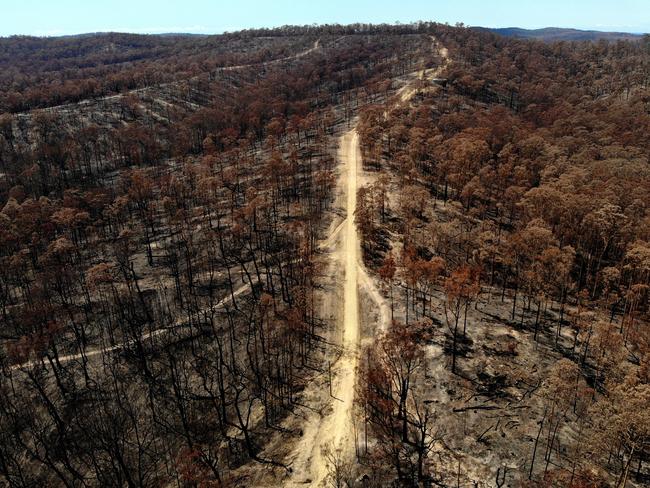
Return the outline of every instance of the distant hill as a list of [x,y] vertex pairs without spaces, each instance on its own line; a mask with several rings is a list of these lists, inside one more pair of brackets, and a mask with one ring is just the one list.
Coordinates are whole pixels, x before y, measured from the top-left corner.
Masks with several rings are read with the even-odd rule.
[[537,39],[547,41],[591,41],[603,39],[608,40],[633,40],[640,39],[643,35],[620,32],[609,32],[590,30],[582,30],[566,28],[559,28],[551,27],[539,29],[525,29],[513,27],[499,28],[486,29],[504,36],[522,38]]

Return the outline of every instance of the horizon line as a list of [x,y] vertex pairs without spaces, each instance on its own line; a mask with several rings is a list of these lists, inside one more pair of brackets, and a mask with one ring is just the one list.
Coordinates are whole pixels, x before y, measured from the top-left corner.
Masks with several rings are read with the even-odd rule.
[[[321,27],[331,25],[347,26],[357,24],[377,26],[382,25],[396,26],[403,25],[416,25],[420,23],[437,23],[434,21],[414,21],[410,22],[392,22],[378,23],[358,22],[346,24],[342,23],[323,23],[287,24],[272,26],[238,28],[233,30],[227,29],[213,31],[203,26],[192,26],[177,28],[144,28],[131,30],[126,28],[117,28],[105,30],[94,30],[70,33],[58,32],[54,30],[41,33],[17,33],[0,35],[0,39],[15,37],[56,38],[72,37],[88,35],[115,34],[128,34],[148,36],[171,35],[196,36],[215,36],[253,30],[275,30],[284,27]],[[515,25],[492,26],[478,25],[471,25],[460,22],[453,24],[449,22],[439,22],[444,25],[455,25],[460,24],[468,28],[483,28],[491,30],[504,29],[520,29],[524,31],[536,31],[548,29],[562,29],[589,32],[594,32],[618,34],[627,34],[637,36],[649,35],[650,31],[642,31],[626,30],[625,27],[608,26],[584,28],[553,26],[554,25],[533,28],[519,27]]]

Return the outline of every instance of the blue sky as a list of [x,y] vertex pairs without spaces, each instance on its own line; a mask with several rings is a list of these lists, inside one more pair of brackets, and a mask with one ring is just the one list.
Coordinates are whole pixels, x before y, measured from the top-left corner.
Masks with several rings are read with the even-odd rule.
[[217,33],[251,27],[275,26],[291,24],[372,22],[372,23],[425,20],[492,27],[504,27],[515,26],[529,28],[552,26],[636,32],[650,32],[650,0],[364,0],[229,0],[185,0],[181,1],[161,0],[0,0],[0,36],[19,34],[42,35],[60,35],[104,31],[117,31],[147,33],[176,32],[201,33]]

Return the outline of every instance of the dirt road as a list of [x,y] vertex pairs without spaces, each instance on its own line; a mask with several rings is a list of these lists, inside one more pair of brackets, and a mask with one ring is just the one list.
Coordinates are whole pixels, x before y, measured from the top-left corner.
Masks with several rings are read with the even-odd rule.
[[[332,394],[334,398],[330,400],[331,407],[325,415],[312,414],[306,420],[303,436],[294,453],[292,465],[294,473],[286,486],[297,485],[319,487],[326,486],[331,463],[324,451],[334,452],[338,461],[354,461],[355,431],[353,412],[360,339],[359,296],[360,288],[376,306],[371,315],[375,315],[378,332],[385,331],[390,320],[389,307],[373,280],[365,270],[360,259],[360,243],[354,220],[361,159],[358,133],[353,129],[340,138],[338,156],[343,168],[339,190],[345,194],[345,219],[321,245],[334,247],[329,259],[335,273],[344,271],[342,302],[343,314],[338,316],[342,354],[332,367]],[[433,45],[443,59],[443,64],[439,67],[420,71],[413,74],[414,80],[432,79],[440,75],[449,62],[447,50],[432,36]],[[408,102],[417,92],[417,84],[410,82],[397,92],[398,103]],[[324,394],[329,385],[322,382],[311,386],[311,390],[305,397],[317,397]],[[340,309],[340,303],[334,302],[325,305]]]
[[[137,342],[134,340],[126,340],[110,346],[102,346],[86,350],[82,353],[75,353],[59,356],[58,362],[62,364],[68,362],[81,360],[122,350],[132,346]],[[140,341],[154,341],[155,338],[171,332],[187,325],[187,319],[183,317],[172,324],[163,328],[156,329],[142,334],[139,338]],[[244,284],[233,292],[212,306],[212,310],[217,310],[241,295],[250,290],[250,284]],[[29,369],[36,365],[47,365],[46,360],[40,361],[30,361],[10,366],[9,370]]]
[[356,131],[351,131],[344,136],[342,146],[345,155],[348,172],[347,199],[346,209],[347,213],[346,224],[344,230],[344,243],[339,252],[343,252],[345,256],[343,343],[343,353],[338,365],[339,383],[334,395],[341,401],[336,404],[332,421],[334,448],[342,449],[344,453],[353,450],[352,428],[352,412],[357,364],[358,360],[359,326],[358,281],[359,247],[359,240],[354,220],[354,214],[356,207],[358,161],[360,157],[358,138]]
[[[358,135],[354,129],[342,135],[339,145],[339,158],[342,168],[340,189],[345,195],[345,219],[325,242],[330,245],[331,253],[327,258],[338,267],[344,276],[342,283],[343,292],[341,297],[343,313],[338,315],[337,339],[341,346],[341,355],[332,366],[332,398],[328,399],[329,406],[322,415],[313,414],[305,424],[305,432],[297,448],[292,465],[294,473],[286,486],[304,486],[321,487],[326,485],[329,471],[329,463],[324,450],[338,452],[338,458],[350,461],[354,459],[353,409],[360,333],[359,316],[359,294],[360,244],[354,220],[358,181],[358,173],[361,160]],[[329,384],[325,383],[315,387],[320,389],[320,393],[328,395]]]
[[[410,75],[414,80],[406,84],[397,91],[397,96],[400,103],[407,103],[418,91],[417,82],[423,80],[431,81],[440,76],[443,71],[447,68],[450,61],[447,48],[442,45],[434,36],[431,36],[433,47],[438,53],[442,59],[442,63],[439,67],[420,70]],[[428,89],[432,89],[430,86]]]

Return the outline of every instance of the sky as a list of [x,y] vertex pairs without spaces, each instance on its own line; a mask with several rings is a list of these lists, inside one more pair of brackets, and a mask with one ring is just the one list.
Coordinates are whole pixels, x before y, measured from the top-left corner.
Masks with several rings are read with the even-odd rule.
[[271,27],[291,24],[336,23],[403,23],[421,20],[454,23],[459,22],[474,26],[539,28],[548,26],[631,32],[650,32],[650,0],[292,0],[87,0],[0,0],[0,37],[17,34],[49,36],[111,31],[141,33],[218,33],[248,28]]

